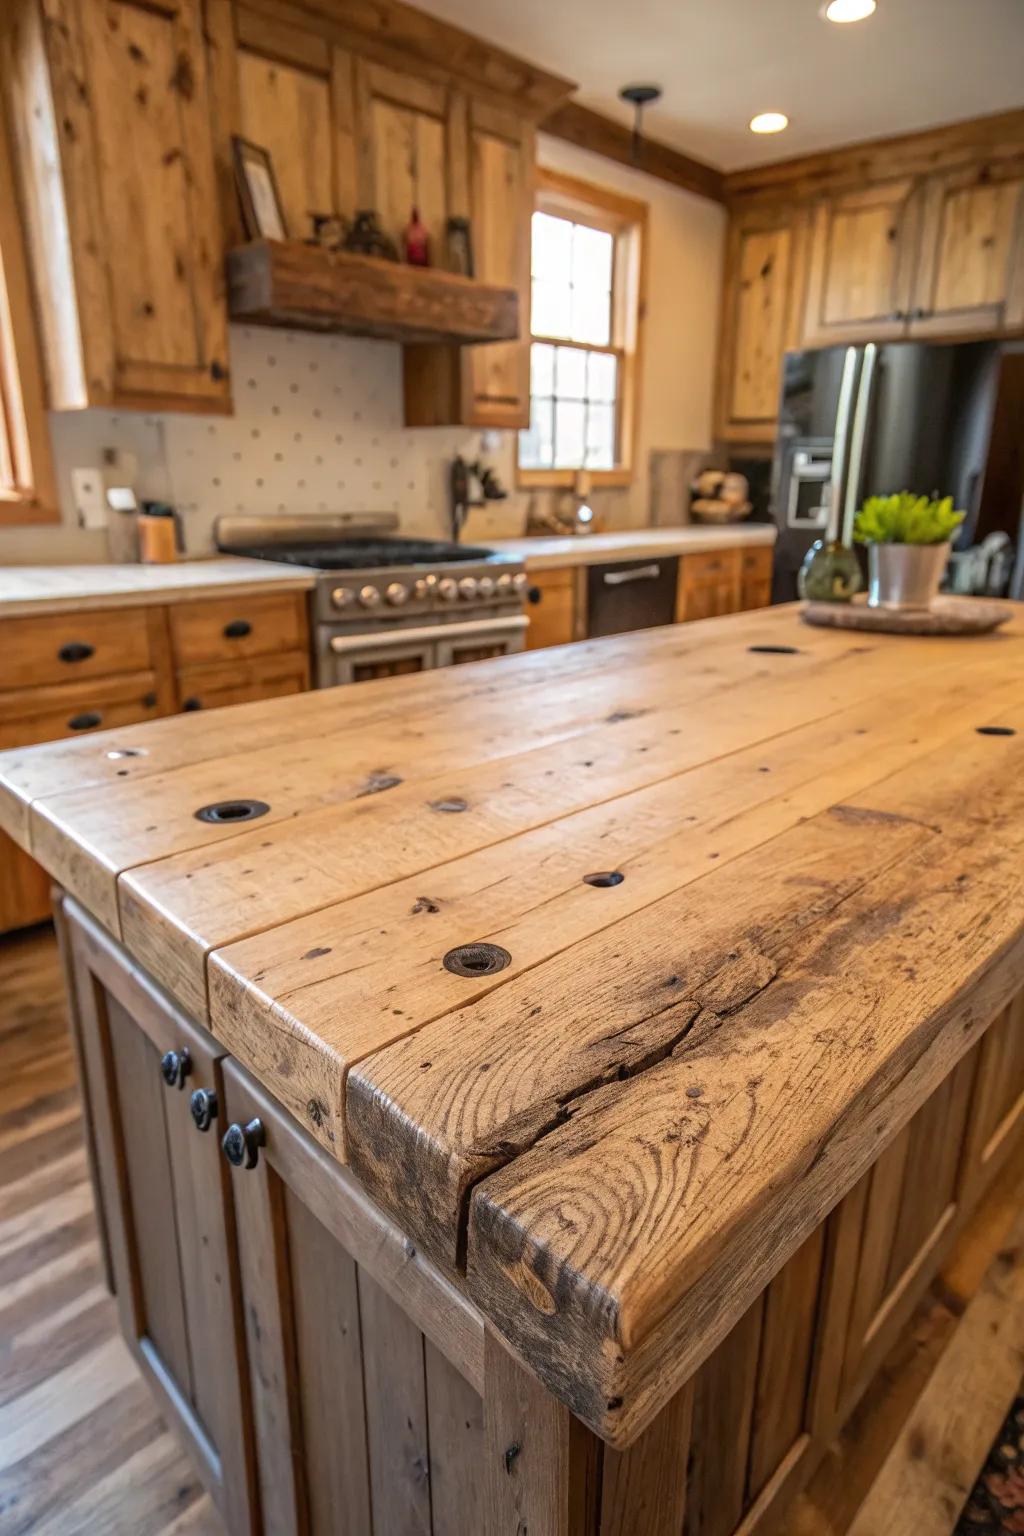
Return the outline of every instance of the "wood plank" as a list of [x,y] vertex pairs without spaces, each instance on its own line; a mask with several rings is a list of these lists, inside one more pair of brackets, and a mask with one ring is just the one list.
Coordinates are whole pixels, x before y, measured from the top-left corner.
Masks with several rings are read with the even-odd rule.
[[630,129],[575,101],[567,101],[546,117],[541,126],[544,132],[634,169],[639,169],[672,185],[718,202],[725,202],[726,179],[722,172],[644,134],[638,146]]
[[693,1442],[686,1516],[686,1530],[694,1536],[730,1536],[743,1516],[755,1394],[764,1315],[764,1297],[754,1303],[699,1372],[694,1383]]
[[428,1440],[423,1336],[407,1316],[363,1269],[358,1276],[359,1306],[363,1349],[367,1442],[374,1525],[383,1532],[401,1531],[413,1536],[431,1536]]
[[[972,671],[971,680],[949,680],[941,724],[914,687],[841,712],[824,728],[819,722],[518,836],[515,881],[503,878],[509,850],[501,843],[213,952],[209,960],[210,1026],[214,1034],[265,1083],[328,1149],[345,1158],[344,1091],[348,1069],[365,1056],[457,1008],[468,1008],[542,962],[719,866],[907,761],[939,738],[951,739],[998,698],[976,693],[981,677]],[[498,942],[512,958],[505,970],[479,978],[455,976],[437,964],[439,956],[466,941]],[[584,873],[613,869],[626,876],[621,885],[602,892],[581,882]],[[376,960],[387,964],[388,987],[378,987],[368,965]]]
[[600,1536],[681,1536],[685,1514],[694,1399],[694,1382],[683,1387],[641,1436],[625,1452],[606,1447],[603,1451]]
[[480,1531],[482,1527],[482,1480],[480,1474],[483,1452],[483,1405],[481,1397],[474,1389],[428,1341],[424,1344],[429,1432],[430,1480],[432,1536],[461,1536],[464,1531]]
[[[521,1009],[514,985],[504,990],[518,1022],[511,1037],[491,1020],[477,1049],[465,1025],[442,1099],[432,1114],[424,1033],[350,1074],[348,1102],[355,1163],[383,1203],[403,1206],[403,1220],[457,1236],[465,1190],[475,1184],[468,1253],[470,1289],[490,1316],[507,1317],[519,1297],[515,1336],[537,1369],[566,1390],[555,1353],[574,1285],[591,1317],[595,1291],[615,1298],[600,1310],[628,1363],[620,1369],[598,1367],[600,1403],[581,1394],[572,1404],[616,1441],[604,1404],[638,1386],[628,1361],[657,1350],[661,1375],[645,1384],[661,1404],[694,1364],[693,1339],[702,1338],[700,1358],[742,1310],[753,1231],[774,1232],[773,1250],[780,1264],[876,1153],[878,1135],[894,1134],[1002,1008],[1020,962],[1020,883],[1012,834],[999,855],[964,810],[962,785],[983,771],[995,800],[979,817],[1001,816],[1014,825],[1018,747],[972,736],[803,826],[617,927],[617,964],[595,967],[581,943],[562,972],[540,969],[530,983],[541,1014]],[[603,1205],[603,1191],[621,1188],[624,1167],[634,1168],[633,1197],[657,1202],[657,1246],[674,1257],[652,1294],[634,1226]],[[433,1214],[424,1224],[397,1194],[391,1175],[402,1164],[401,1123],[416,1124],[416,1202]],[[564,1219],[572,1172],[581,1167],[586,1188],[585,1259],[576,1249],[577,1225]],[[876,978],[910,942],[918,956],[880,995]],[[786,1114],[798,1062],[804,1062],[803,1112],[795,1123]],[[774,1052],[769,1025],[779,1007],[787,1011],[787,1051]],[[589,1091],[630,1064],[630,1050],[644,1069],[631,1081]],[[636,1142],[638,1103],[643,1144],[666,1150],[654,1168]],[[729,1207],[737,1212],[746,1258],[729,1238]],[[843,953],[842,978],[829,968],[813,957]],[[771,1139],[770,1167],[757,1159],[762,1129]],[[674,1305],[692,1324],[684,1337],[670,1319]],[[546,1299],[555,1270],[560,1274],[558,1308]],[[508,1171],[474,1182],[513,1153]],[[617,1019],[616,1041],[602,1044],[609,1016]],[[548,1010],[572,1028],[546,1029]],[[700,1090],[679,1119],[686,1086]],[[843,1036],[842,1062],[826,1047]],[[629,1427],[635,1433],[652,1415],[644,1410]],[[677,1005],[664,1011],[668,977]],[[589,1324],[571,1346],[583,1349]],[[887,925],[869,914],[896,913]],[[547,1203],[557,1187],[557,1215]]]

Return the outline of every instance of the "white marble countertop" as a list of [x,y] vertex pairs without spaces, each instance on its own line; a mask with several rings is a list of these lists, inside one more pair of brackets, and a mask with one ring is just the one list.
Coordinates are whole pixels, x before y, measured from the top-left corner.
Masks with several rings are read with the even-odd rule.
[[648,556],[691,554],[741,547],[773,546],[777,537],[774,524],[741,523],[722,526],[696,525],[638,529],[573,536],[544,536],[486,541],[489,548],[524,559],[529,569],[553,568],[570,565],[593,564],[618,559]]

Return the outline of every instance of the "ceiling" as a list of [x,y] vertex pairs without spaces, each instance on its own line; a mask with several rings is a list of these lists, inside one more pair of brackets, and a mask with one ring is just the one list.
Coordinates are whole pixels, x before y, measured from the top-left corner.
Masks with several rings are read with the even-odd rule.
[[[576,100],[624,123],[632,119],[616,95],[622,84],[654,82],[664,89],[663,101],[646,113],[645,126],[651,136],[722,169],[731,170],[832,147],[1024,106],[1024,0],[880,0],[871,19],[846,26],[827,23],[819,13],[820,0],[513,0],[414,0],[415,5],[580,84]],[[754,136],[746,126],[755,112],[778,109],[790,116],[790,129],[772,136]]]

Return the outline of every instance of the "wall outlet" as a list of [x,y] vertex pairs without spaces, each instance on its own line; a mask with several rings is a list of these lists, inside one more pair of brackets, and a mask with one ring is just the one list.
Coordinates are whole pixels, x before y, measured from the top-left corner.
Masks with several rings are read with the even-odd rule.
[[103,474],[98,468],[76,468],[71,471],[72,490],[78,526],[87,529],[102,529],[107,527],[108,515]]

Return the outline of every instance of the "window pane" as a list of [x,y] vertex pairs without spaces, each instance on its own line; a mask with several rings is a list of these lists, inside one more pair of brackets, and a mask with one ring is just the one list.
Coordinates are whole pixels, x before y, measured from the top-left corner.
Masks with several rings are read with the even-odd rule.
[[567,332],[563,329],[554,334],[567,334],[572,340],[607,346],[610,342],[610,294],[591,290],[573,288],[572,293],[572,305],[570,326]]
[[585,407],[582,403],[557,401],[555,407],[555,467],[580,467],[584,461],[584,423]]
[[532,287],[532,311],[531,328],[534,334],[568,337],[571,301],[571,289],[567,286],[552,284],[535,278]]
[[553,461],[553,442],[552,438],[553,400],[533,398],[531,402],[531,427],[519,433],[519,462],[523,468],[551,468]]
[[586,375],[587,353],[574,348],[559,347],[556,353],[556,382],[555,393],[561,398],[584,399],[586,394]]
[[597,352],[590,352],[588,356],[587,394],[589,399],[604,402],[615,402],[617,395],[617,372],[618,360],[614,354]]
[[531,394],[536,395],[552,396],[555,392],[554,379],[554,366],[555,348],[541,343],[533,343],[531,350]]
[[612,468],[615,461],[615,408],[609,404],[589,404],[587,413],[585,466],[593,469]]
[[609,233],[582,225],[574,225],[573,230],[571,279],[574,287],[584,288],[594,292],[610,293],[612,281],[613,237]]
[[532,220],[532,274],[547,281],[569,285],[571,270],[572,225],[569,221],[535,211]]

